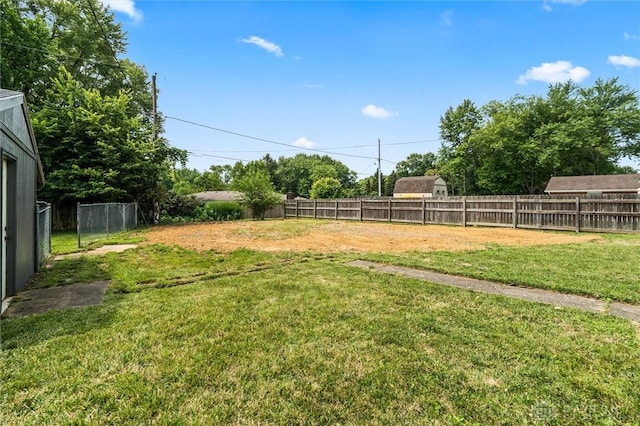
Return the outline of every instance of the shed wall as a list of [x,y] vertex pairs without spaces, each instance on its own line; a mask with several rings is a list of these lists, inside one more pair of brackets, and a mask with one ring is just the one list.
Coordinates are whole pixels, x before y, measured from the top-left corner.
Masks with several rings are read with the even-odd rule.
[[22,103],[0,112],[0,152],[8,161],[8,168],[7,243],[7,279],[7,295],[13,295],[25,285],[36,270],[36,241],[35,210],[37,183],[37,163],[26,122],[26,118],[22,109]]

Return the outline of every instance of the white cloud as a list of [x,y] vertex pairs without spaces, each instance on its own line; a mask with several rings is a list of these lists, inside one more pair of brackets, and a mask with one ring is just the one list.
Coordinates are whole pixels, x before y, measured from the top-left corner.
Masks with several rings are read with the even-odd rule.
[[135,8],[134,0],[100,0],[100,2],[111,9],[116,12],[120,12],[124,13],[133,19],[137,21],[141,20],[143,15],[140,11]]
[[528,70],[516,80],[516,84],[526,84],[530,81],[539,81],[549,83],[562,83],[571,80],[575,82],[580,82],[590,75],[590,71],[584,67],[576,66],[574,67],[570,61],[558,61],[553,63],[544,63],[537,67],[533,67]]
[[543,9],[546,11],[552,11],[551,4],[564,4],[576,6],[579,6],[587,2],[589,0],[543,0]]
[[624,32],[623,37],[627,40],[633,40],[635,41],[640,40],[640,35],[637,35],[626,32]]
[[361,111],[362,115],[367,116],[372,118],[383,119],[387,119],[393,116],[400,115],[396,112],[392,112],[388,111],[385,108],[370,104],[364,107],[363,107]]
[[258,46],[279,57],[285,56],[284,55],[281,48],[276,44],[272,42],[256,36],[252,36],[241,40],[241,42],[249,44],[253,44]]
[[624,55],[618,56],[608,56],[608,63],[612,64],[616,66],[621,66],[631,68],[640,67],[640,59]]
[[309,140],[304,136],[299,138],[292,144],[297,147],[308,148],[314,148],[318,145],[314,142]]
[[453,18],[452,20],[453,14],[453,10],[448,10],[440,14],[440,21],[442,26],[445,27],[449,27],[453,25]]

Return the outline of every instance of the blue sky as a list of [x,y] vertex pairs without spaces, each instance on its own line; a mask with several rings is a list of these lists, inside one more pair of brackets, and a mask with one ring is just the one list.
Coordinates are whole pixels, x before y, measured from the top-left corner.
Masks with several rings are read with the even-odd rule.
[[[128,57],[157,75],[160,111],[167,117],[165,135],[174,146],[190,151],[188,166],[203,170],[214,164],[232,164],[237,159],[250,161],[269,153],[275,158],[308,151],[304,147],[328,152],[363,177],[376,173],[377,139],[381,139],[382,172],[387,174],[412,152],[437,152],[440,146],[438,125],[441,114],[468,98],[480,106],[491,100],[506,100],[517,94],[545,94],[549,83],[571,79],[589,87],[598,78],[619,77],[621,82],[640,92],[640,2],[626,1],[542,0],[538,1],[421,1],[399,2],[365,1],[297,1],[289,2],[101,0],[111,7],[128,35]],[[176,120],[184,120],[278,143],[245,138]],[[622,163],[640,167],[637,161]]]

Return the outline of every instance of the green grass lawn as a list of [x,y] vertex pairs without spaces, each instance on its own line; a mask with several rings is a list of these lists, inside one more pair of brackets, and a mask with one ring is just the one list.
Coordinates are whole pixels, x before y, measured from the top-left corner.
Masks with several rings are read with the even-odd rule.
[[580,244],[521,247],[504,247],[496,246],[488,249],[463,252],[446,252],[442,251],[405,253],[401,255],[377,254],[368,254],[362,258],[399,265],[427,269],[450,274],[497,281],[510,284],[556,290],[557,291],[633,303],[640,303],[640,235],[626,235],[603,235],[604,239],[598,239]]
[[54,231],[52,234],[52,255],[60,255],[85,251],[97,248],[109,244],[129,244],[143,242],[143,237],[144,229],[111,234],[107,239],[106,234],[103,239],[86,244],[79,248],[77,234],[75,231]]
[[[0,369],[0,409],[3,424],[530,424],[636,424],[640,416],[640,328],[622,319],[476,293],[344,266],[354,255],[273,254],[242,250],[227,254],[212,252],[198,253],[173,247],[150,246],[123,253],[57,262],[43,274],[49,285],[59,285],[96,270],[113,284],[103,305],[2,321],[2,365]],[[584,261],[565,262],[561,281],[568,284],[572,275],[596,282],[619,269],[615,259],[623,255],[622,262],[637,261],[637,237],[608,237],[604,243],[533,248],[499,248],[477,252],[412,254],[407,257],[384,256],[379,259],[425,267],[453,264],[451,272],[473,269],[501,281],[522,280],[521,284],[534,285],[548,276],[532,267],[534,254],[539,262],[585,257],[603,261],[598,268],[585,267]],[[478,267],[488,261],[487,271]]]

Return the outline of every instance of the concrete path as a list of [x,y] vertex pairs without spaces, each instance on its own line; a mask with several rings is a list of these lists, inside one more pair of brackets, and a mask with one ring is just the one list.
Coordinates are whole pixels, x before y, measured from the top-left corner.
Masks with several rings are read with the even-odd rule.
[[616,302],[608,303],[604,301],[592,298],[555,292],[556,291],[520,287],[488,281],[444,274],[430,271],[413,269],[405,267],[388,265],[360,260],[346,264],[350,266],[373,270],[377,272],[393,274],[465,289],[477,292],[501,295],[524,300],[559,306],[579,309],[597,313],[602,313],[621,317],[640,322],[640,306]]
[[135,244],[121,244],[117,245],[105,245],[96,249],[84,252],[73,253],[64,255],[59,255],[53,258],[55,260],[59,260],[69,258],[75,258],[83,256],[100,255],[112,252],[122,252],[126,250],[135,248],[138,246]]
[[65,309],[101,304],[105,293],[110,281],[98,281],[96,282],[74,284],[49,288],[28,290],[22,291],[16,296],[15,296],[6,310],[3,314],[4,317],[13,317],[26,316],[55,309]]
[[[42,313],[49,310],[74,308],[101,304],[109,281],[100,281],[90,283],[82,283],[49,288],[28,290],[21,291],[17,296],[7,298],[2,301],[1,317],[10,317],[25,316],[37,313]],[[83,256],[101,255],[112,252],[121,252],[138,247],[134,244],[122,244],[118,245],[106,245],[93,250],[56,256],[52,260],[58,260],[70,258],[77,258]]]

